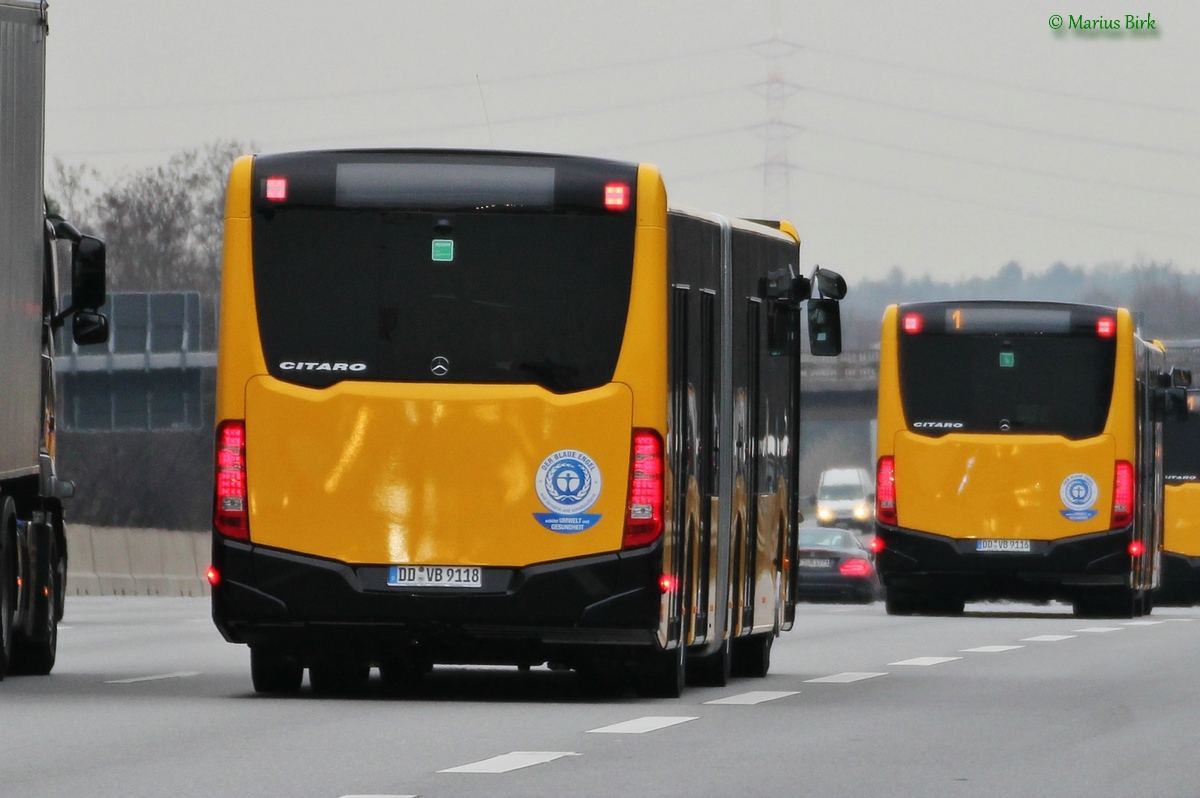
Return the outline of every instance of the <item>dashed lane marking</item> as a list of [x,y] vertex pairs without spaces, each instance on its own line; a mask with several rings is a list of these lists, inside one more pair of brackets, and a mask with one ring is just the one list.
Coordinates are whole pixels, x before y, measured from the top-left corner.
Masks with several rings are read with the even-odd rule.
[[1163,621],[1168,622],[1192,622],[1196,620],[1195,618],[1164,618]]
[[942,657],[928,656],[908,659],[906,660],[888,663],[890,666],[929,666],[941,664],[962,659],[962,657],[953,656],[951,657]]
[[1121,626],[1140,626],[1159,625],[1166,622],[1162,620],[1139,620],[1135,621],[1129,621],[1121,622]]
[[1121,631],[1121,627],[1101,627],[1087,627],[1074,630],[1072,631],[1083,633],[1103,633]]
[[1070,639],[1078,636],[1073,634],[1069,635],[1058,635],[1046,634],[1022,639],[1023,642],[1055,642]]
[[754,691],[745,693],[705,702],[705,704],[726,705],[752,705],[783,698],[798,694],[798,691]]
[[619,734],[641,734],[696,720],[698,717],[686,716],[648,716],[590,730],[586,733]]
[[553,761],[561,758],[580,755],[574,752],[516,751],[476,762],[438,771],[440,773],[503,773]]
[[850,683],[887,675],[889,675],[885,672],[845,672],[807,680],[806,683]]
[[200,672],[190,671],[176,672],[117,680],[110,680],[103,683],[108,684],[130,684],[154,681],[177,678],[185,678],[200,675]]
[[419,796],[412,794],[396,795],[398,794],[352,794],[348,795],[340,796],[340,798],[419,798]]
[[964,653],[997,653],[1024,648],[1024,646],[1016,645],[992,645],[960,650]]

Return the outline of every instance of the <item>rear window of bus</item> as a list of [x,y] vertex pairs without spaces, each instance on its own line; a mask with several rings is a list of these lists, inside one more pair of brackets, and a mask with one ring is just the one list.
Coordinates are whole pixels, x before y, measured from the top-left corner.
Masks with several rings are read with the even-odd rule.
[[1094,314],[1072,319],[1070,310],[1057,308],[1058,316],[1047,315],[1045,323],[1036,323],[1037,316],[1015,314],[1008,330],[1000,308],[974,331],[953,331],[950,305],[920,308],[923,319],[919,333],[905,332],[904,317],[910,311],[902,306],[899,316],[899,365],[901,400],[910,431],[936,437],[955,432],[1029,434],[1053,434],[1075,440],[1103,433],[1112,399],[1116,347],[1115,336],[1096,335]]
[[[410,157],[346,163],[333,154],[307,162],[278,155],[256,161],[253,224],[254,283],[262,345],[272,377],[319,388],[342,380],[538,384],[558,393],[585,390],[611,382],[623,339],[629,302],[636,217],[631,203],[618,213],[604,206],[605,185],[615,181],[634,189],[637,166],[601,164],[581,171],[554,160],[513,159],[475,164],[469,157],[426,163]],[[285,178],[287,201],[269,202],[262,187],[273,174]]]

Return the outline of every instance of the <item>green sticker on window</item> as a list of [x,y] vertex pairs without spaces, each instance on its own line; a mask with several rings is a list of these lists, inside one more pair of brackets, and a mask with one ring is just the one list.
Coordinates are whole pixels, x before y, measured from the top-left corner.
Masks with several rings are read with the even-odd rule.
[[454,244],[453,240],[439,239],[432,240],[432,260],[435,262],[449,262],[453,261],[454,253]]
[[1015,364],[1015,356],[1013,352],[999,352],[999,365],[1003,368],[1012,368]]

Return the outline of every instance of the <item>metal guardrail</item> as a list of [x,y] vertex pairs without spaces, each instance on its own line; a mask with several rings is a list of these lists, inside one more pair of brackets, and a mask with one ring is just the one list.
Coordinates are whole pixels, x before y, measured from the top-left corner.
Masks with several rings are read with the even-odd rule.
[[801,356],[801,389],[806,392],[833,392],[876,391],[878,382],[879,351],[875,349],[870,350],[848,351],[834,358],[821,358],[805,355]]

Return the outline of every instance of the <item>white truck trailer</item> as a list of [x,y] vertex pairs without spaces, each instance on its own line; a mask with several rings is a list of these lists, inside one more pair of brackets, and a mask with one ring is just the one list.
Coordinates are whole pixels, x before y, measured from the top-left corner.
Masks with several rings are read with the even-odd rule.
[[[108,335],[107,319],[97,311],[105,300],[105,249],[100,239],[83,235],[61,218],[47,214],[43,180],[44,163],[43,142],[47,8],[44,0],[0,0],[0,679],[7,673],[48,674],[56,658],[57,622],[62,618],[67,556],[62,500],[73,494],[73,484],[57,477],[55,466],[55,388],[52,358],[59,329],[71,318],[73,339],[80,344],[104,343]],[[59,310],[55,242],[60,239],[71,243],[72,290],[67,308]]]

